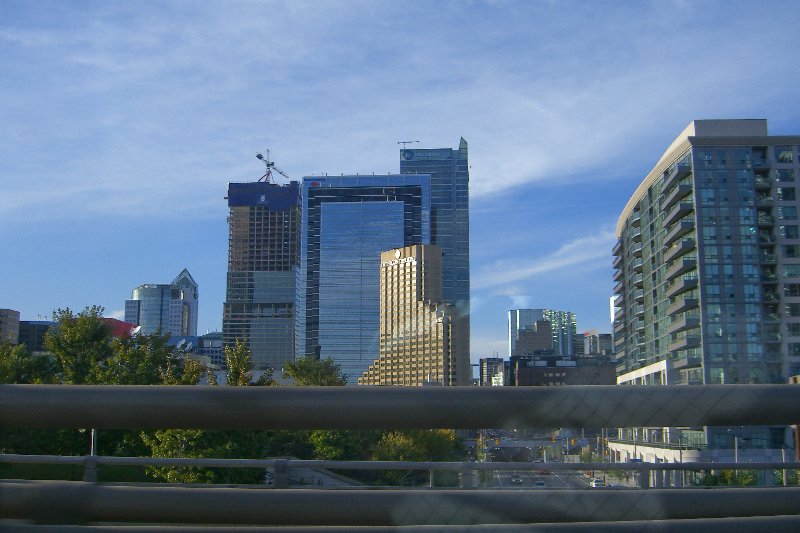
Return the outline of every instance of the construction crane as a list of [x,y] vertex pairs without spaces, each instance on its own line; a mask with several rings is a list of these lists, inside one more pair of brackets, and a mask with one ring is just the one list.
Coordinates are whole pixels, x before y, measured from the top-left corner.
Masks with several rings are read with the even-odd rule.
[[267,154],[266,158],[260,153],[256,154],[257,159],[261,160],[266,166],[266,171],[264,175],[258,180],[259,182],[263,181],[267,183],[272,183],[272,171],[273,169],[284,177],[291,181],[291,178],[283,171],[275,165],[274,161],[270,161],[270,150],[266,149]]

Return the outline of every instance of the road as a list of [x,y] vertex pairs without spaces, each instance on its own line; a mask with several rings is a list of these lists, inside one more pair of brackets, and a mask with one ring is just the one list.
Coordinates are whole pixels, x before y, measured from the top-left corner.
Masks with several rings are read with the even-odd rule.
[[[568,471],[560,472],[553,472],[550,474],[539,474],[534,471],[520,470],[510,470],[508,471],[493,471],[488,482],[488,487],[499,488],[522,488],[573,489],[584,489],[589,487],[589,480],[580,474],[575,472]],[[522,480],[522,484],[513,484],[511,478],[515,476]],[[545,487],[537,486],[537,482],[545,482]]]

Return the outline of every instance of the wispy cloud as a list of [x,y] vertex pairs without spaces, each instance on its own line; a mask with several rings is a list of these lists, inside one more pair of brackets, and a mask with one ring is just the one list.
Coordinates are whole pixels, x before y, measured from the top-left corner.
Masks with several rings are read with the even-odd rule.
[[[522,257],[494,262],[481,267],[472,278],[472,288],[476,290],[486,289],[494,287],[502,287],[527,280],[535,276],[555,271],[563,273],[569,270],[588,266],[593,267],[602,265],[606,269],[610,256],[610,251],[616,238],[614,232],[610,230],[604,230],[597,234],[577,239],[562,246],[552,253],[538,258]],[[517,289],[505,287],[500,293],[513,298],[517,295]]]

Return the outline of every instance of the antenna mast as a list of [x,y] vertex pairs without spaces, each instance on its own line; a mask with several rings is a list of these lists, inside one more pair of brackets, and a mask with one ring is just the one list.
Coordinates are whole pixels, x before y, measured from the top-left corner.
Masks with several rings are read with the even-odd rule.
[[413,140],[411,141],[398,141],[397,144],[399,144],[403,145],[403,150],[405,150],[407,145],[410,144],[416,143],[420,143],[420,141],[418,140]]

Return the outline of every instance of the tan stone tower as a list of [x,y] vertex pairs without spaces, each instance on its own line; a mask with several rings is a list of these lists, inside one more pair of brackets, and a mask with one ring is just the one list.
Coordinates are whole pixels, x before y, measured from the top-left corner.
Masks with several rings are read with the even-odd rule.
[[470,381],[469,351],[466,342],[466,329],[461,325],[469,318],[457,316],[454,306],[442,302],[442,251],[437,245],[413,245],[381,253],[380,278],[380,355],[359,380],[359,384],[417,386],[425,384],[468,385]]

